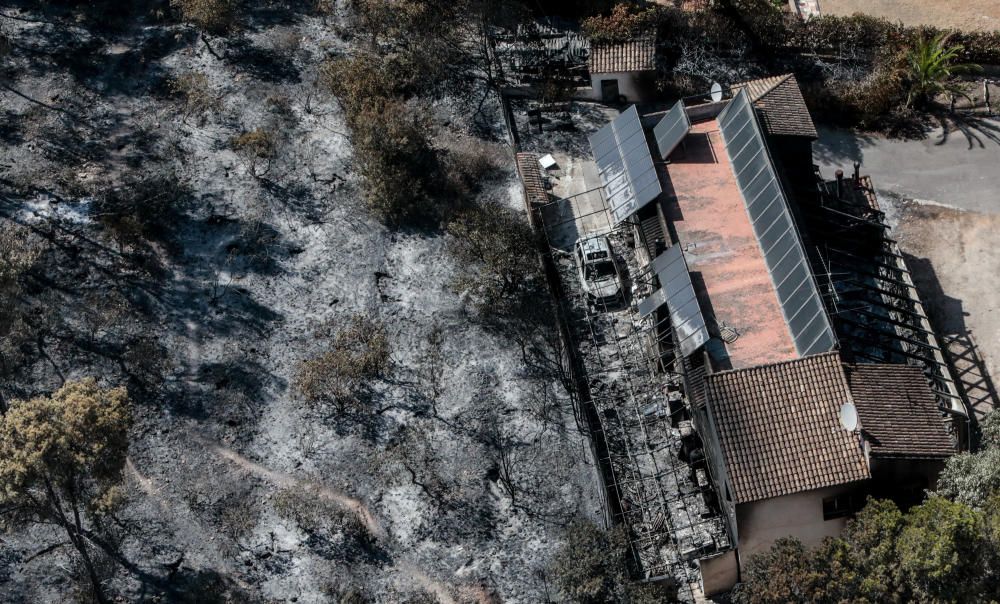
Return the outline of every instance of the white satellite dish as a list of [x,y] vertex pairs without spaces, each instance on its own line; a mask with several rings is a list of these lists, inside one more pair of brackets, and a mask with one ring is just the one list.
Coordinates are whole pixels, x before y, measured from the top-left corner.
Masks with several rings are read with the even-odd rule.
[[723,91],[722,86],[718,82],[714,82],[711,87],[711,98],[713,102],[718,102],[722,100],[723,96]]
[[849,402],[842,405],[840,409],[839,416],[840,422],[844,429],[851,432],[856,431],[859,422],[856,406],[852,403]]

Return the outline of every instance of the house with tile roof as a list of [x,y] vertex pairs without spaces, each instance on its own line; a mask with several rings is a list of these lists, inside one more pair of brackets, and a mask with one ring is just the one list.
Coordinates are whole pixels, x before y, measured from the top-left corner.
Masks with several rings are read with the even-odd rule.
[[[609,457],[605,477],[613,519],[625,525],[638,566],[647,581],[690,578],[688,571],[696,562],[703,594],[711,595],[732,589],[749,559],[782,537],[793,536],[810,547],[839,532],[870,495],[889,497],[904,505],[917,501],[933,485],[945,460],[961,447],[968,414],[898,246],[890,233],[869,178],[837,172],[834,180],[825,180],[811,162],[816,130],[793,74],[734,84],[723,98],[699,104],[678,100],[668,110],[643,115],[631,106],[590,136],[594,180],[584,180],[598,196],[598,208],[564,198],[575,216],[594,216],[622,246],[632,284],[624,321],[609,321],[630,330],[600,336],[606,310],[581,320],[583,341],[592,349],[608,344],[608,356],[589,357],[598,376],[586,383]],[[536,156],[521,154],[517,163],[528,201],[545,198]]]
[[[792,360],[710,374],[706,378],[704,404],[696,410],[698,424],[711,428],[703,430],[706,457],[719,489],[719,498],[737,549],[701,562],[708,593],[723,591],[735,584],[741,566],[753,555],[769,548],[780,537],[793,536],[808,546],[816,546],[825,538],[840,535],[849,516],[861,507],[868,496],[918,495],[931,486],[945,459],[956,452],[956,444],[950,435],[929,385],[920,368],[904,365],[874,364],[845,364],[837,350]],[[845,424],[845,413],[856,413],[856,425]]]
[[654,40],[647,38],[642,38],[619,43],[607,43],[591,44],[588,66],[591,81],[591,96],[595,100],[611,103],[643,101],[649,97],[656,66],[655,62],[656,50]]
[[[652,294],[636,301],[661,326],[655,355],[683,374],[696,443],[689,446],[703,462],[732,546],[699,557],[703,589],[709,595],[731,589],[751,556],[770,547],[778,537],[792,536],[810,546],[839,533],[869,495],[891,497],[905,506],[933,485],[944,461],[958,450],[967,416],[901,254],[889,234],[872,188],[860,174],[823,181],[812,164],[812,144],[818,134],[793,74],[733,84],[724,100],[690,106],[681,101],[668,111],[642,117],[647,141],[663,161],[655,166],[663,192],[633,209],[627,221],[637,242],[636,253],[652,267],[671,250],[679,250],[699,312],[678,313]],[[685,330],[697,315],[707,334],[693,353],[683,348]],[[845,408],[858,417],[850,430],[840,420]],[[661,272],[659,286],[680,291],[677,283],[665,283]]]

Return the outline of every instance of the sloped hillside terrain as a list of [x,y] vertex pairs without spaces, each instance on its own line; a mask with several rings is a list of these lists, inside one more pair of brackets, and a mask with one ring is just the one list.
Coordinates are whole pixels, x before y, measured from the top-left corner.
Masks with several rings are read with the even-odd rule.
[[[6,404],[47,394],[74,380],[93,376],[103,387],[126,386],[135,409],[121,504],[90,528],[105,546],[90,548],[107,598],[131,602],[544,601],[553,587],[545,570],[573,518],[601,518],[597,475],[561,377],[561,352],[554,329],[521,324],[486,310],[463,285],[483,270],[442,221],[387,226],[366,204],[342,105],[320,81],[325,60],[352,54],[365,33],[347,34],[345,7],[319,2],[247,2],[226,33],[194,27],[165,2],[100,4],[7,2],[0,15],[6,43],[0,83],[0,230],[7,255],[18,249],[25,259],[0,312],[0,392]],[[478,77],[425,101],[435,146],[484,167],[461,203],[511,209],[521,221],[523,204],[505,140],[497,101]],[[0,540],[0,600],[17,603],[90,601],[94,596],[79,560],[58,525],[12,522]],[[529,303],[544,308],[547,300],[538,289]]]

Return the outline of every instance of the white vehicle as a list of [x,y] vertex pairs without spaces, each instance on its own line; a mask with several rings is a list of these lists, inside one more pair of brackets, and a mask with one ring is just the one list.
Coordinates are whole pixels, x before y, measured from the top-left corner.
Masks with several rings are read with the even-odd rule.
[[614,256],[610,242],[606,236],[601,235],[578,239],[575,245],[575,252],[581,285],[591,301],[596,303],[613,304],[623,300],[622,281],[617,261]]

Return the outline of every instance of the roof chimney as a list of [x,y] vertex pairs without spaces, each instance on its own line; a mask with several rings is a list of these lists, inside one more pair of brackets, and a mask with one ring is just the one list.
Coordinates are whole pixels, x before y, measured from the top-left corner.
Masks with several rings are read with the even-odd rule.
[[836,179],[836,196],[838,200],[843,198],[843,183],[844,173],[842,169],[837,169],[835,173]]

